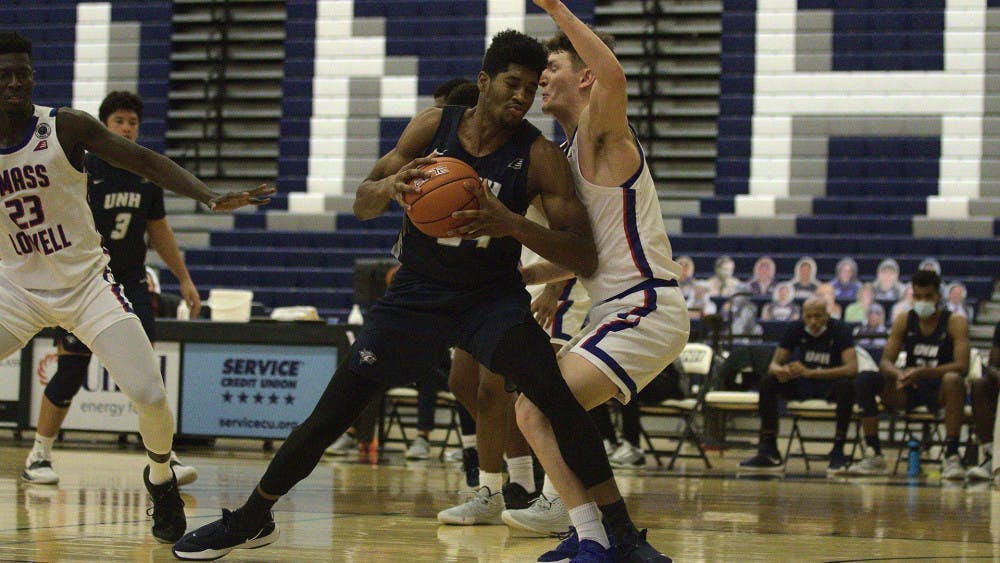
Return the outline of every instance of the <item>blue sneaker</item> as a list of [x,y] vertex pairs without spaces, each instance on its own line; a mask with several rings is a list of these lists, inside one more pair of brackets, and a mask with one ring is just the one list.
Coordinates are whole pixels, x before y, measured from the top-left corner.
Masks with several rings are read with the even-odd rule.
[[567,563],[575,558],[580,550],[580,544],[579,537],[575,528],[571,526],[566,534],[560,535],[563,539],[561,543],[554,549],[541,555],[538,559],[538,563]]
[[579,549],[576,556],[571,561],[571,563],[594,563],[615,562],[614,548],[605,548],[595,541],[585,539],[579,543]]
[[617,561],[632,563],[672,563],[671,559],[660,552],[649,544],[646,538],[647,534],[647,530],[640,531],[635,530],[616,541]]
[[143,473],[143,479],[146,489],[152,500],[154,506],[147,512],[151,513],[153,522],[152,531],[154,538],[161,543],[170,543],[176,541],[182,537],[186,529],[186,519],[184,511],[184,502],[180,497],[176,478],[173,474],[170,481],[156,485],[152,484],[149,479],[150,468],[147,464]]
[[173,556],[183,560],[212,560],[220,558],[237,548],[248,549],[257,549],[268,545],[277,540],[279,534],[270,511],[266,522],[262,527],[249,528],[240,526],[239,518],[235,517],[233,512],[223,509],[221,519],[203,526],[181,538],[173,547]]

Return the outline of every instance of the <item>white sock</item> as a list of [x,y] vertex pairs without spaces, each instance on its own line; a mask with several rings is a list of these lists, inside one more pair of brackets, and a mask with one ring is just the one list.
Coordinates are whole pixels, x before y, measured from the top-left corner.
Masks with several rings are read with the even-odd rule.
[[475,433],[470,435],[461,435],[461,444],[463,449],[473,448],[477,448],[477,437]]
[[150,469],[149,478],[150,484],[157,485],[165,483],[171,480],[173,476],[173,473],[170,467],[168,457],[168,461],[162,463],[156,462],[151,459],[148,460]]
[[55,438],[55,436],[51,437],[46,437],[36,432],[32,451],[29,455],[26,461],[26,466],[30,465],[30,461],[45,460],[51,460],[51,452]]
[[597,542],[606,549],[610,547],[610,543],[607,535],[601,520],[601,513],[594,501],[568,510],[571,521],[577,532],[581,542],[586,539]]
[[547,474],[546,474],[544,479],[542,492],[548,500],[552,500],[559,497],[559,494],[551,480]]
[[534,478],[533,461],[531,455],[507,458],[507,464],[509,479],[511,483],[516,483],[520,485],[529,493],[534,493],[536,489]]
[[504,481],[504,477],[502,473],[492,473],[480,471],[479,476],[479,486],[481,487],[485,486],[489,489],[491,493],[498,493],[502,492]]

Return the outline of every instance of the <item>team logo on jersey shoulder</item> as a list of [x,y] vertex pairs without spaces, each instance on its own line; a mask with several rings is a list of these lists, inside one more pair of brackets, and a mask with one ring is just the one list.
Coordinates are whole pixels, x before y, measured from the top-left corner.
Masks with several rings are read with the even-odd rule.
[[52,128],[50,124],[43,122],[38,125],[36,129],[35,136],[40,139],[46,139],[50,136],[52,132]]
[[522,169],[524,162],[524,158],[516,158],[508,164],[508,168],[515,169],[513,170],[518,170]]
[[44,150],[48,149],[47,140],[41,140],[35,147],[32,152],[35,152]]
[[376,363],[377,359],[375,354],[371,350],[363,349],[359,351],[359,359],[360,363],[365,364],[372,365]]

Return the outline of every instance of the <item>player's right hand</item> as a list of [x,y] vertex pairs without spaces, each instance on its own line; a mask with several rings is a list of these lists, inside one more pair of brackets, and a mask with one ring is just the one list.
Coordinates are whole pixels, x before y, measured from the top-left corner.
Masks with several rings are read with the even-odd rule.
[[552,326],[558,305],[558,299],[565,282],[547,284],[545,288],[542,292],[531,304],[531,311],[534,317],[541,327],[547,330]]
[[424,166],[436,162],[436,159],[429,157],[421,157],[415,159],[401,167],[396,173],[386,179],[390,192],[390,197],[394,200],[405,210],[409,210],[411,206],[404,201],[404,194],[409,193],[419,193],[421,188],[412,186],[411,182],[418,178],[422,178],[426,179],[432,176],[421,169]]

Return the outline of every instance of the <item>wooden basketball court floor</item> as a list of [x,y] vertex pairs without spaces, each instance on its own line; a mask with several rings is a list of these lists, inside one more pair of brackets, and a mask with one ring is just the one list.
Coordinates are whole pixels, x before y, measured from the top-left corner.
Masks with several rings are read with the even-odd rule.
[[[933,477],[911,485],[905,479],[827,480],[816,463],[811,475],[794,459],[785,478],[750,478],[734,472],[741,452],[730,452],[727,457],[712,456],[717,468],[705,472],[697,461],[672,472],[655,469],[617,471],[622,489],[639,525],[649,528],[650,541],[679,562],[778,561],[1000,561],[1000,489],[984,486],[944,486]],[[261,550],[232,552],[225,560],[239,561],[382,562],[529,562],[555,544],[555,540],[527,537],[502,526],[440,527],[434,515],[457,501],[464,481],[458,465],[435,462],[404,463],[399,453],[384,455],[377,466],[354,458],[336,461],[324,459],[313,474],[276,505],[275,516],[282,535],[276,544]],[[54,463],[63,480],[56,486],[26,485],[17,478],[30,442],[0,441],[0,561],[172,561],[169,546],[157,543],[149,533],[148,501],[139,476],[145,460],[139,451],[92,443],[57,446]],[[256,444],[184,454],[183,459],[199,468],[200,479],[183,490],[190,530],[219,517],[221,507],[239,506],[262,474],[270,456]]]

